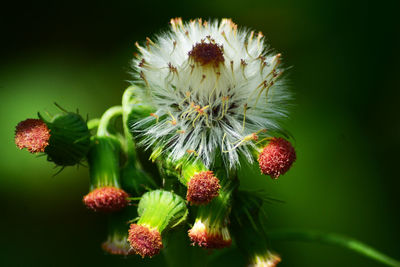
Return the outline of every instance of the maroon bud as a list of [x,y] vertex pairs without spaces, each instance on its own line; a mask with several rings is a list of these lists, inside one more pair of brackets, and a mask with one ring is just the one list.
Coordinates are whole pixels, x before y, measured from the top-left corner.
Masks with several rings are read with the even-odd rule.
[[21,122],[16,126],[15,139],[15,143],[20,149],[27,148],[29,152],[33,153],[44,152],[45,148],[49,144],[50,132],[47,126],[42,120],[38,119],[28,119]]
[[147,257],[152,257],[158,254],[163,247],[162,240],[160,232],[156,229],[150,229],[144,225],[132,224],[130,226],[128,240],[135,253],[142,256],[142,258]]
[[258,160],[261,171],[263,174],[271,176],[271,178],[275,179],[289,170],[293,163],[296,159],[296,154],[294,149],[290,142],[282,138],[273,138],[270,142],[263,150],[259,155]]
[[129,196],[124,190],[114,187],[103,187],[97,188],[92,191],[83,198],[84,204],[90,209],[97,212],[115,212],[120,210],[127,206],[129,200],[127,199]]
[[219,180],[214,176],[212,171],[203,171],[193,175],[193,177],[189,180],[188,184],[187,193],[187,199],[191,204],[198,205],[202,205],[207,204],[214,198],[218,196],[220,187]]

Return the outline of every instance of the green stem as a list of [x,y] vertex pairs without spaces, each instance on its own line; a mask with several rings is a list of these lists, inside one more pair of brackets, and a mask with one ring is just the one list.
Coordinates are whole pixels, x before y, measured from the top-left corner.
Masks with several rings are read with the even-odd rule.
[[319,231],[307,230],[290,230],[281,229],[277,230],[273,230],[268,232],[268,238],[276,240],[297,241],[316,242],[334,245],[349,249],[367,257],[387,265],[390,266],[400,267],[400,262],[355,239],[351,238],[341,235],[333,233],[328,233]]
[[137,164],[136,155],[136,151],[134,142],[128,126],[129,115],[131,111],[132,107],[131,107],[130,103],[134,94],[134,87],[130,87],[125,90],[125,91],[122,98],[123,120],[123,126],[126,144],[125,145],[125,149],[127,154],[128,160],[128,164],[133,164],[133,165]]
[[121,106],[115,106],[110,108],[102,115],[98,127],[97,136],[106,136],[110,135],[108,128],[110,124],[111,121],[116,117],[122,115],[122,111],[123,111]]

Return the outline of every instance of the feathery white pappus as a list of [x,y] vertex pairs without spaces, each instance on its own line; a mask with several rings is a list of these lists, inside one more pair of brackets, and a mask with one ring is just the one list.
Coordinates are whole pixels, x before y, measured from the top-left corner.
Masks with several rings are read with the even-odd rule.
[[[280,130],[277,119],[287,116],[286,103],[291,97],[280,78],[284,70],[279,66],[281,55],[270,52],[262,34],[239,28],[229,18],[218,21],[203,21],[199,19],[184,24],[180,18],[171,19],[171,30],[158,35],[153,42],[149,37],[144,46],[137,45],[139,52],[133,62],[136,80],[132,83],[141,83],[142,89],[141,96],[144,102],[153,105],[157,112],[133,125],[133,130],[140,129],[143,140],[141,144],[146,147],[166,151],[175,161],[188,153],[200,158],[207,167],[211,165],[216,153],[220,151],[227,165],[233,168],[239,163],[239,154],[244,155],[251,163],[254,159],[251,151],[260,136],[268,136],[268,131]],[[154,122],[149,127],[142,128],[150,122]]]

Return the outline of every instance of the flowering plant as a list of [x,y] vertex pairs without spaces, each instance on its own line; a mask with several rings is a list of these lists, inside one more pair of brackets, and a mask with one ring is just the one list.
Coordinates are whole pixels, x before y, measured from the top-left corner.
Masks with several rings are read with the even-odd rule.
[[[187,232],[187,244],[211,250],[219,250],[235,245],[246,255],[249,266],[276,266],[282,259],[269,245],[269,238],[314,240],[343,246],[392,266],[399,266],[398,262],[357,241],[337,235],[323,233],[265,229],[264,203],[274,201],[264,193],[241,190],[238,169],[244,164],[258,167],[262,174],[277,179],[288,171],[296,160],[296,152],[290,141],[291,135],[281,127],[281,121],[288,116],[288,107],[291,95],[286,86],[281,54],[276,53],[267,46],[263,34],[240,28],[229,19],[210,21],[194,20],[184,24],[180,18],[171,19],[171,30],[152,39],[148,38],[144,44],[137,43],[138,52],[132,62],[134,80],[123,94],[121,106],[110,107],[101,117],[87,122],[78,114],[61,109],[61,113],[49,119],[42,117],[22,121],[16,128],[15,143],[20,149],[27,148],[30,153],[46,153],[49,160],[62,167],[79,164],[86,159],[89,166],[90,181],[89,192],[82,201],[91,211],[107,213],[110,219],[110,232],[102,247],[108,253],[118,255],[138,254],[142,257],[154,257],[164,250],[169,259],[167,246],[175,241],[168,234],[175,232]],[[142,159],[147,156],[152,163],[144,164]],[[119,117],[122,122],[122,131],[116,123]]]

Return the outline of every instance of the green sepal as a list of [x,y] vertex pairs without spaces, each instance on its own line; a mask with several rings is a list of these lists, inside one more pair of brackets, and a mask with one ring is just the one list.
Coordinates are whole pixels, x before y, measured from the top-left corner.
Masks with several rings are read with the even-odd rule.
[[71,166],[80,163],[86,156],[90,147],[90,132],[84,119],[77,113],[63,111],[65,112],[57,114],[48,121],[43,118],[39,112],[38,115],[41,120],[42,119],[50,130],[50,135],[49,144],[44,151],[46,152],[48,161],[54,162],[56,164],[62,166]]
[[139,203],[138,210],[138,214],[140,218],[137,224],[147,225],[150,227],[155,228],[161,233],[164,229],[168,228],[172,228],[178,225],[186,219],[188,212],[185,201],[181,197],[174,193],[168,191],[162,190],[155,190],[147,192],[143,195]]
[[177,178],[185,187],[193,176],[195,174],[202,171],[208,171],[208,170],[201,160],[197,159],[197,160],[190,159],[189,157],[184,157],[176,161],[172,161],[168,155],[164,157],[160,157],[159,160],[161,164],[162,171],[164,176],[168,178]]
[[231,211],[232,194],[235,188],[235,184],[232,182],[228,182],[222,185],[218,196],[213,199],[208,205],[202,205],[198,207],[196,219],[197,220],[205,221],[208,220],[211,227],[215,226],[218,227],[227,225],[229,220],[229,215]]
[[92,138],[90,149],[88,156],[89,169],[90,177],[90,190],[101,187],[107,186],[111,186],[115,187],[120,188],[120,172],[119,165],[120,149],[120,145],[118,141],[113,137],[103,136],[96,136]]
[[181,176],[180,174],[179,179],[183,185],[187,186],[187,184],[193,176],[193,175],[202,171],[208,171],[208,170],[201,160],[189,160],[182,164],[181,172]]

